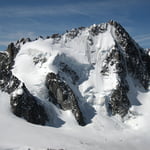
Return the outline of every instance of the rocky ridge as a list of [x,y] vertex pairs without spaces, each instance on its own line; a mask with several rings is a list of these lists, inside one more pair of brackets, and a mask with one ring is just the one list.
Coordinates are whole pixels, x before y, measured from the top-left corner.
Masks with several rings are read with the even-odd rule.
[[[92,70],[97,67],[101,67],[99,76],[107,77],[111,71],[112,68],[114,68],[113,73],[117,75],[117,84],[115,88],[107,95],[108,100],[107,109],[110,115],[119,114],[122,118],[127,114],[130,108],[131,104],[131,100],[128,95],[130,88],[127,78],[129,76],[138,81],[140,86],[147,90],[149,86],[150,78],[150,57],[147,52],[143,49],[134,41],[120,24],[114,21],[109,22],[104,24],[94,25],[88,28],[84,28],[72,29],[71,31],[67,31],[64,35],[54,34],[46,39],[53,39],[53,44],[61,43],[61,40],[65,38],[64,43],[66,44],[70,41],[76,40],[76,37],[81,37],[83,33],[88,31],[88,35],[86,40],[87,44],[88,42],[86,52],[88,58],[90,69],[88,70]],[[0,52],[0,89],[5,92],[9,93],[11,96],[10,102],[13,113],[18,116],[23,118],[32,123],[44,125],[48,122],[48,115],[43,105],[37,97],[33,96],[22,81],[12,74],[12,69],[15,63],[15,58],[19,52],[22,46],[27,43],[32,42],[29,38],[25,39],[22,39],[15,44],[11,43],[8,47],[7,51],[3,52]],[[57,64],[59,68],[58,74],[51,72],[47,73],[45,80],[45,85],[49,93],[49,101],[58,107],[58,109],[67,110],[71,110],[75,118],[80,125],[84,125],[86,124],[84,112],[80,106],[79,99],[79,95],[76,95],[72,87],[75,86],[77,90],[77,93],[81,93],[78,87],[81,81],[79,74],[75,69],[66,64],[63,61]],[[98,50],[94,46],[94,39],[106,32],[107,32],[110,27],[114,30],[111,34],[113,38],[115,43],[113,47],[106,53],[104,58],[105,62],[102,66],[98,66],[96,60],[92,58],[96,55]],[[48,60],[34,57],[34,64],[44,63]],[[72,82],[68,82],[69,79]]]

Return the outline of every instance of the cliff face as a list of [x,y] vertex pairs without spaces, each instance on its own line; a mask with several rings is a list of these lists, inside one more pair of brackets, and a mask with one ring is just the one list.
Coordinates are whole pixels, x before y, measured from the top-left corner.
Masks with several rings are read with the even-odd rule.
[[[55,34],[45,39],[41,37],[33,41],[29,39],[22,39],[15,44],[11,43],[8,47],[7,51],[0,52],[0,89],[10,94],[11,98],[10,103],[13,113],[18,116],[23,118],[32,123],[44,125],[49,123],[52,124],[55,122],[55,115],[49,113],[51,112],[64,111],[70,111],[76,120],[80,125],[84,125],[90,122],[97,111],[95,106],[101,107],[101,105],[105,105],[108,115],[114,115],[119,114],[122,118],[128,114],[130,108],[133,104],[132,96],[128,96],[136,93],[132,93],[134,86],[147,90],[149,88],[150,74],[150,57],[147,52],[143,49],[134,41],[120,24],[114,21],[109,21],[111,22],[92,26],[88,28],[83,28],[73,29],[63,34],[64,35]],[[133,85],[131,87],[131,80]],[[53,105],[50,108],[49,105]]]

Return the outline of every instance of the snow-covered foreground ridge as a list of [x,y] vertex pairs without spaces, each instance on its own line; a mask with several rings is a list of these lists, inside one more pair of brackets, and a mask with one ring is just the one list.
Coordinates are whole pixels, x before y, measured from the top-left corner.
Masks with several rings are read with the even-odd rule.
[[[49,148],[54,149],[97,149],[95,150],[104,149],[136,149],[147,148],[150,138],[148,125],[150,122],[149,98],[150,94],[149,90],[150,72],[150,57],[147,51],[143,49],[134,41],[120,24],[114,21],[97,25],[93,25],[87,28],[82,27],[68,31],[62,35],[55,34],[45,39],[41,37],[33,41],[29,39],[22,39],[15,43],[11,43],[6,51],[0,53],[0,87],[1,91],[0,96],[0,130],[2,134],[0,137],[0,149],[10,148],[15,149],[41,148],[45,149]],[[127,143],[128,147],[122,147]]]

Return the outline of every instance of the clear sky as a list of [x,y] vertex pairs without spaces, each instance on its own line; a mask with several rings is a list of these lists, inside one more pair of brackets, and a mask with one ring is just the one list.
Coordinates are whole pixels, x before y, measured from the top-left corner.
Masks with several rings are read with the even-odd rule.
[[32,40],[41,35],[44,36],[50,35],[54,33],[62,33],[73,28],[81,26],[89,26],[93,24],[97,24],[107,22],[112,19],[117,21],[122,24],[129,33],[142,47],[146,48],[150,47],[150,0],[0,0],[0,50],[5,49],[8,44],[13,41],[17,41],[19,39],[23,37],[30,37]]

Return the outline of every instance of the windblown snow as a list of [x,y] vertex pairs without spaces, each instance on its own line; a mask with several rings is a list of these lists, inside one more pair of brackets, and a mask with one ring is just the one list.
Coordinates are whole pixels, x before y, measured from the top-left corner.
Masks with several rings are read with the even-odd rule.
[[[15,64],[12,73],[22,81],[33,95],[37,97],[46,104],[50,105],[52,109],[49,113],[54,118],[53,121],[56,125],[59,121],[55,117],[56,114],[64,122],[59,127],[45,126],[34,125],[25,121],[24,119],[17,117],[11,113],[9,101],[10,101],[8,94],[0,92],[0,149],[25,150],[31,149],[36,150],[52,149],[55,150],[113,150],[134,150],[132,149],[141,150],[148,150],[150,145],[150,130],[149,126],[150,122],[150,108],[149,110],[150,102],[149,100],[150,96],[150,92],[145,93],[143,89],[136,88],[132,82],[130,82],[130,86],[137,101],[139,101],[140,105],[133,105],[130,110],[130,114],[123,120],[118,116],[108,116],[105,104],[105,97],[110,94],[117,84],[117,75],[113,67],[109,71],[108,76],[101,76],[100,73],[102,66],[106,63],[105,61],[106,55],[115,47],[114,32],[114,27],[108,25],[106,32],[93,36],[89,32],[90,28],[86,28],[79,33],[80,36],[77,36],[72,40],[68,37],[66,32],[59,40],[50,38],[46,39],[39,38],[38,40],[30,42],[20,45],[21,48],[15,59]],[[80,98],[80,102],[86,115],[87,121],[91,117],[91,122],[84,127],[79,126],[70,111],[62,111],[48,101],[48,92],[45,86],[45,77],[50,72],[58,73],[59,69],[58,65],[61,61],[67,64],[77,72],[81,79],[77,82],[80,93],[76,93]],[[75,93],[77,86],[73,87],[69,77],[68,82]],[[87,102],[93,109],[89,108],[85,109]],[[128,96],[132,97],[131,92]],[[93,44],[89,45],[92,40]],[[127,80],[131,80],[129,76]]]

